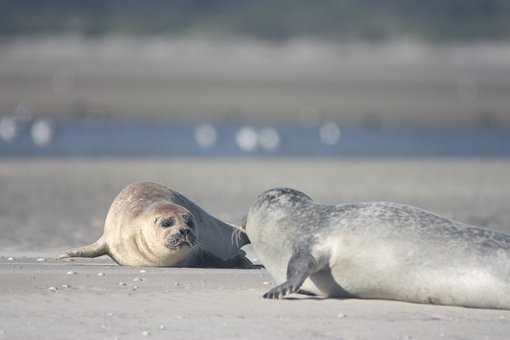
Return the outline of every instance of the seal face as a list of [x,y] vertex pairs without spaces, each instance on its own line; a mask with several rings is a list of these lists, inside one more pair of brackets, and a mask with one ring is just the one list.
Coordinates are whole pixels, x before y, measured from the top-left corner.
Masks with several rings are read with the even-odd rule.
[[305,292],[328,297],[353,297],[398,300],[412,302],[473,307],[510,309],[510,235],[457,222],[410,205],[388,202],[367,202],[332,205],[316,204],[309,196],[294,189],[270,189],[259,195],[249,210],[245,230],[255,251],[278,285],[264,294],[265,298],[277,299],[296,292]]
[[234,226],[225,223],[210,215],[179,193],[157,183],[144,182],[131,184],[121,191],[114,200],[106,217],[104,231],[100,239],[91,245],[69,250],[60,257],[93,257],[108,255],[121,265],[140,266],[193,266],[216,267],[250,267],[251,263],[244,256],[244,252],[239,249],[249,241],[244,234],[240,234]]

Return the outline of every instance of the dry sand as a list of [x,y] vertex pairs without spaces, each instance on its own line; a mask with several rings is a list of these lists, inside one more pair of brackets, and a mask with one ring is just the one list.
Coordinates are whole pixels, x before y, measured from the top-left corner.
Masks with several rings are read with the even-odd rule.
[[276,302],[263,300],[260,295],[271,286],[271,279],[265,270],[147,268],[142,274],[138,268],[121,267],[106,259],[63,262],[50,259],[65,248],[92,241],[100,235],[102,220],[113,197],[125,184],[137,180],[155,180],[179,190],[214,214],[234,222],[242,216],[257,193],[276,185],[292,186],[305,191],[321,202],[334,202],[368,200],[390,200],[411,203],[465,221],[509,232],[510,162],[497,160],[378,160],[227,160],[105,160],[101,161],[79,160],[2,160],[0,167],[0,339],[67,339],[71,338],[112,339],[167,338],[175,339],[248,338],[258,339],[305,338],[362,339],[507,339],[510,332],[510,312],[424,305],[388,301],[316,299],[303,297]]
[[[0,262],[1,289],[0,294],[0,338],[11,339],[144,339],[144,331],[150,332],[149,338],[190,339],[224,339],[228,338],[275,339],[329,338],[334,339],[437,339],[443,337],[447,339],[507,339],[510,331],[510,312],[421,305],[387,301],[353,300],[321,300],[313,298],[303,298],[280,301],[265,301],[260,296],[269,286],[270,279],[265,270],[146,268],[142,275],[139,268],[122,267],[101,261],[78,261],[71,263],[37,262],[33,259],[23,258],[8,262],[4,257]],[[77,273],[68,276],[70,270]],[[56,292],[48,289],[55,286]]]

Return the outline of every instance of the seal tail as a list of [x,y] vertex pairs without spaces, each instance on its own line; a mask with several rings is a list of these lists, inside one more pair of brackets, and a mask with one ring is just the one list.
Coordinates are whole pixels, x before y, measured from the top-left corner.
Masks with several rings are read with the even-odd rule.
[[108,248],[103,236],[95,242],[91,244],[77,248],[70,249],[66,251],[62,254],[58,256],[58,259],[68,258],[75,257],[85,257],[92,258],[104,255],[108,255]]

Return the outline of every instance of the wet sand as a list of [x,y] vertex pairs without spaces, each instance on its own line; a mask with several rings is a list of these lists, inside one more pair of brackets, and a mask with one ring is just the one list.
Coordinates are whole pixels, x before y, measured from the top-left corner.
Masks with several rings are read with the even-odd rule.
[[208,160],[198,159],[156,160],[2,160],[0,164],[0,339],[61,339],[76,338],[109,339],[167,338],[178,339],[226,338],[271,339],[312,338],[353,339],[507,339],[510,331],[510,312],[424,305],[387,301],[317,299],[297,296],[284,301],[266,301],[260,297],[271,285],[271,279],[265,270],[147,268],[121,268],[106,258],[94,260],[56,261],[51,258],[66,248],[93,241],[100,235],[104,216],[115,194],[131,181],[152,180],[172,186],[217,216],[235,222],[239,221],[257,193],[274,186],[291,186],[305,191],[318,201],[331,203],[348,201],[387,200],[414,204],[463,221],[509,232],[510,162],[502,160],[339,160]]

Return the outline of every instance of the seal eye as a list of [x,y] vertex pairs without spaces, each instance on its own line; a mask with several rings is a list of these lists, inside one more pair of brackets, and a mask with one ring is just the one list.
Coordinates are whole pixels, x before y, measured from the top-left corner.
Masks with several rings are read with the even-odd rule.
[[160,224],[162,228],[167,228],[171,227],[175,225],[176,221],[174,217],[170,217],[165,219]]

